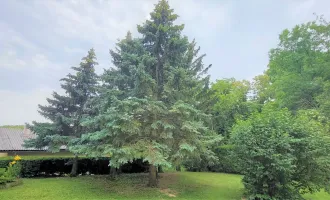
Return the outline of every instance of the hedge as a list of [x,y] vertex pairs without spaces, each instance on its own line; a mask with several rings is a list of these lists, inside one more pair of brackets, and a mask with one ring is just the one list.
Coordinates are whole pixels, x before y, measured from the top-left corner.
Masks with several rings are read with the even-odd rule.
[[[73,157],[62,157],[58,158],[50,157],[32,157],[30,158],[23,158],[20,162],[22,166],[21,173],[21,177],[38,177],[42,176],[46,177],[51,176],[60,176],[71,173],[72,161]],[[87,174],[85,173],[94,174],[109,174],[110,170],[109,163],[109,158],[88,158],[84,157],[78,159],[78,174]],[[137,160],[132,163],[125,164],[121,167],[120,171],[124,173],[135,173],[146,172],[148,164],[141,160]],[[4,168],[8,166],[12,159],[8,157],[7,159],[0,159],[0,168]]]

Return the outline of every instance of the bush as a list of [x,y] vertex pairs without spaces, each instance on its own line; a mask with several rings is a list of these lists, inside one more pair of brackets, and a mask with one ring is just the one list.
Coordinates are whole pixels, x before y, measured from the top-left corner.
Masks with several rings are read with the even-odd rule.
[[249,199],[260,200],[273,200],[278,199],[285,200],[302,199],[301,192],[316,192],[323,188],[329,187],[330,173],[330,164],[329,160],[330,144],[329,138],[323,135],[322,126],[317,122],[304,115],[292,116],[290,112],[286,110],[277,110],[271,107],[265,106],[262,112],[253,114],[247,121],[240,121],[234,126],[233,131],[232,140],[235,145],[235,151],[238,159],[236,160],[239,165],[244,175],[243,182]]
[[[70,173],[71,171],[73,157],[62,157],[58,158],[54,157],[25,157],[20,161],[21,167],[20,173],[21,177],[38,177],[59,176]],[[91,174],[109,174],[110,170],[109,163],[109,158],[90,158],[82,157],[78,159],[78,174],[86,174],[87,172]],[[120,171],[124,173],[136,173],[145,172],[148,168],[148,164],[139,160],[126,164],[122,166]],[[12,159],[4,160],[3,158],[0,162],[0,168],[8,166]]]
[[21,165],[20,160],[22,159],[18,156],[15,156],[13,160],[14,161],[9,162],[7,167],[5,168],[0,168],[0,188],[6,188],[18,185],[14,183],[16,182],[21,182],[19,179],[20,169],[21,171]]

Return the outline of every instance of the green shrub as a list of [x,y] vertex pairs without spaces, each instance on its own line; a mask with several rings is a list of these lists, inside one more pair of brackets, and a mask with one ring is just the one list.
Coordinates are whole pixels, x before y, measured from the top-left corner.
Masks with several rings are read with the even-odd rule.
[[[23,157],[19,164],[21,164],[20,175],[22,177],[32,177],[53,176],[54,174],[61,175],[68,174],[71,172],[72,162],[73,157]],[[78,160],[78,174],[85,174],[88,172],[91,174],[109,174],[110,170],[109,163],[109,158],[92,158],[80,157]],[[137,160],[132,163],[129,163],[122,166],[120,171],[127,173],[136,173],[145,172],[148,168],[148,164],[139,160]],[[5,160],[1,158],[0,163],[0,168],[8,166],[12,159]]]
[[236,159],[244,175],[243,182],[249,199],[258,200],[291,200],[302,199],[301,193],[306,192],[312,193],[329,186],[330,174],[330,159],[329,155],[330,149],[330,144],[329,137],[324,136],[321,124],[304,115],[292,116],[290,112],[286,110],[277,110],[271,107],[265,106],[262,112],[253,114],[247,121],[240,121],[234,126],[233,131],[232,140],[235,145],[235,151],[238,159]]
[[9,164],[9,166],[7,168],[6,172],[5,172],[8,177],[18,178],[20,176],[21,170],[21,162],[16,162],[16,164]]
[[9,187],[13,185],[12,183],[18,180],[20,174],[21,168],[20,158],[21,157],[17,156],[15,157],[14,157],[13,161],[9,162],[7,167],[5,168],[0,168],[0,188],[5,188]]

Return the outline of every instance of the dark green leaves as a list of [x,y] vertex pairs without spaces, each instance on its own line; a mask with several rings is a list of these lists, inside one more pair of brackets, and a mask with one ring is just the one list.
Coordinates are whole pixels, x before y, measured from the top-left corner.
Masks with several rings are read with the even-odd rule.
[[320,124],[305,113],[301,113],[296,117],[292,116],[288,110],[279,110],[270,105],[266,105],[261,113],[254,113],[248,120],[239,122],[234,126],[232,136],[232,141],[235,146],[235,152],[238,157],[238,162],[244,177],[243,181],[249,195],[254,198],[260,195],[264,196],[264,199],[294,199],[299,196],[302,191],[307,191],[314,192],[326,186],[329,179],[329,161],[329,154],[329,137],[326,137]]
[[39,105],[39,113],[46,118],[50,122],[44,123],[32,122],[34,123],[28,127],[38,136],[25,142],[27,147],[33,147],[40,148],[47,147],[49,151],[55,152],[60,150],[61,146],[65,145],[69,148],[72,139],[79,138],[84,133],[86,133],[88,129],[82,126],[82,121],[84,121],[87,116],[93,116],[96,111],[91,109],[91,104],[92,98],[96,96],[97,76],[94,71],[95,71],[94,67],[97,65],[95,52],[92,48],[88,53],[86,57],[83,57],[79,67],[72,67],[74,74],[68,74],[65,78],[61,79],[61,87],[64,89],[65,95],[61,95],[55,92],[53,93],[53,97],[47,99],[49,105],[43,106]]

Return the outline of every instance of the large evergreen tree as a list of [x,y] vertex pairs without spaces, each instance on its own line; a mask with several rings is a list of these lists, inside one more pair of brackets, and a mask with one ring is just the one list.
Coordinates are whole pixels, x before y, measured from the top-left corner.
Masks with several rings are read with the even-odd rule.
[[[49,151],[56,152],[60,150],[61,146],[66,146],[66,148],[70,149],[71,143],[74,139],[80,138],[80,136],[88,131],[86,127],[80,126],[85,117],[93,114],[89,108],[87,102],[96,95],[97,76],[94,68],[97,64],[94,49],[88,50],[88,55],[82,59],[79,67],[72,67],[75,73],[73,74],[68,74],[65,78],[61,79],[62,83],[61,86],[65,93],[64,95],[61,95],[56,92],[53,93],[53,98],[47,98],[48,104],[45,106],[39,105],[39,113],[49,121],[44,123],[34,121],[29,127],[37,136],[36,138],[28,140],[25,145],[26,147],[47,148]],[[77,171],[77,155],[73,162],[71,175],[76,177]]]
[[155,7],[154,11],[150,14],[151,18],[137,29],[143,38],[133,39],[129,33],[125,39],[119,42],[115,51],[111,51],[112,60],[115,68],[106,71],[102,77],[104,83],[100,90],[100,114],[85,122],[86,127],[92,127],[96,130],[84,135],[74,148],[76,152],[86,152],[91,155],[111,155],[111,166],[117,167],[135,159],[142,158],[150,163],[149,174],[149,186],[157,185],[156,171],[158,166],[168,166],[177,165],[186,159],[193,157],[198,158],[202,155],[210,161],[217,160],[210,148],[220,138],[210,130],[205,122],[210,117],[200,110],[200,103],[199,98],[208,86],[208,77],[204,75],[207,71],[202,62],[204,55],[198,56],[199,49],[194,41],[190,43],[187,38],[181,35],[184,26],[173,24],[178,16],[170,8],[167,1],[162,0]]

